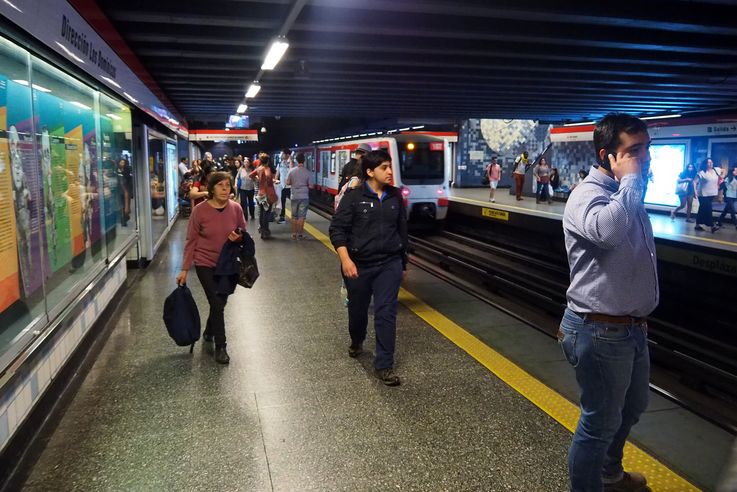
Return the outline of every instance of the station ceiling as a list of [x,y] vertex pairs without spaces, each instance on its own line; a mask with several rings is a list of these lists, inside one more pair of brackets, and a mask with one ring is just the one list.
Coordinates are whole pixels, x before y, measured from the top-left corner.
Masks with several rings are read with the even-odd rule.
[[291,46],[275,70],[260,74],[261,92],[249,102],[248,114],[256,116],[395,118],[525,118],[555,121],[592,119],[612,110],[657,114],[737,107],[737,1],[676,0],[627,2],[504,0],[487,1],[417,0],[216,0],[194,2],[177,0],[96,0],[100,8],[179,112],[189,120],[224,119],[238,107],[249,84],[258,76],[266,48],[276,35],[284,32]]

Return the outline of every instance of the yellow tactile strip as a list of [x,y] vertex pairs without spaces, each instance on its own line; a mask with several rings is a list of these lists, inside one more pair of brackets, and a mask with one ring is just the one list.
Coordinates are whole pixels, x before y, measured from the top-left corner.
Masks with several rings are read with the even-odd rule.
[[[500,379],[534,404],[570,431],[574,432],[580,413],[578,407],[468,332],[409,292],[402,288],[398,297],[401,303],[488,369]],[[655,458],[628,441],[625,447],[623,460],[625,469],[637,470],[645,474],[653,492],[678,492],[699,491],[696,487]],[[334,251],[328,237],[313,226],[305,223],[305,230],[331,250]]]

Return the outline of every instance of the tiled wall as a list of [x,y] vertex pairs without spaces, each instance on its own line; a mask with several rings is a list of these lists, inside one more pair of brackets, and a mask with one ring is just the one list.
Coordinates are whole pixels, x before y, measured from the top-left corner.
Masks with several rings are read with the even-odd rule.
[[[523,150],[527,150],[531,159],[537,158],[546,148],[550,142],[549,135],[551,125],[543,125],[531,120],[470,119],[463,123],[460,131],[456,167],[456,187],[463,187],[481,186],[481,181],[485,168],[490,161],[492,156],[498,156],[498,161],[503,167],[503,178],[499,186],[510,186],[512,182],[511,175],[513,161]],[[528,179],[530,191],[532,191],[532,180]]]
[[127,273],[125,261],[120,261],[104,278],[102,282],[89,291],[69,319],[64,320],[47,345],[29,361],[19,369],[16,376],[0,389],[0,450],[4,449],[9,440],[18,429],[65,363],[77,347],[84,336],[125,281]]
[[588,172],[595,161],[595,155],[593,142],[589,141],[582,142],[568,142],[554,143],[549,152],[550,156],[546,156],[553,167],[558,169],[561,180],[561,186],[569,186],[576,182],[576,177],[580,169],[584,169]]

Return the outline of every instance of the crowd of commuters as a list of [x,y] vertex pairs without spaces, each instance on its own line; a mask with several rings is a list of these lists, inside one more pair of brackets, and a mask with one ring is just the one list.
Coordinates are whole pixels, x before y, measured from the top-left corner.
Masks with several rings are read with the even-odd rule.
[[[712,158],[708,157],[702,161],[698,167],[691,163],[680,173],[676,181],[676,193],[679,199],[679,204],[670,214],[672,220],[676,219],[677,213],[686,208],[686,222],[695,223],[695,231],[703,231],[708,229],[713,233],[722,228],[725,217],[729,214],[733,225],[737,227],[735,204],[737,206],[737,166],[730,168],[726,165],[724,168],[715,166]],[[715,201],[723,202],[723,209],[718,219],[714,222],[713,213],[713,205]],[[692,217],[693,198],[698,200],[698,209],[695,220]]]

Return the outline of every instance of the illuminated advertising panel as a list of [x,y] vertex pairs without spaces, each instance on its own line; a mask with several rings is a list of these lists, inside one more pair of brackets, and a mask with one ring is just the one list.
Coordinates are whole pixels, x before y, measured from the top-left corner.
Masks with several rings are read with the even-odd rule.
[[678,175],[684,170],[687,152],[687,143],[653,143],[650,148],[651,158],[651,173],[649,178],[645,200],[647,204],[670,206],[675,206],[679,205],[679,199],[675,192]]

